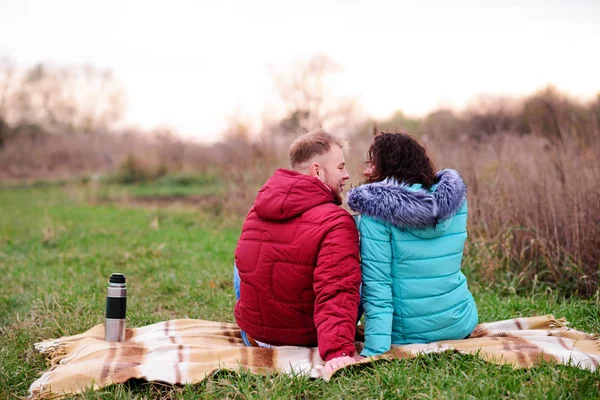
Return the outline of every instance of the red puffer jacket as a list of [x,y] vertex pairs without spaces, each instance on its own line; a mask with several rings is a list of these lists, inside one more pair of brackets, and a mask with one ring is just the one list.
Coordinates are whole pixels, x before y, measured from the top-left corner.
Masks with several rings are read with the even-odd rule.
[[256,340],[274,345],[318,346],[320,355],[325,361],[345,355],[352,356],[355,351],[354,342],[361,276],[359,260],[359,240],[355,223],[350,214],[338,206],[339,202],[328,187],[315,178],[292,171],[279,168],[260,190],[242,228],[242,233],[235,252],[235,260],[239,271],[241,294],[235,308],[235,315],[238,325]]

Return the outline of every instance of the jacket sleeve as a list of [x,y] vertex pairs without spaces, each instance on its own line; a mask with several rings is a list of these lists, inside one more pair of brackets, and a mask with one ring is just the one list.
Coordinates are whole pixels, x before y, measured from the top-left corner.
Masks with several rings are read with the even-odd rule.
[[391,346],[391,341],[393,314],[392,276],[391,271],[392,262],[391,229],[386,225],[373,219],[363,216],[360,226],[361,267],[363,284],[362,289],[362,301],[365,312],[365,346],[360,355],[367,356],[373,356],[381,354],[389,350]]
[[361,278],[360,273],[358,233],[354,220],[348,213],[344,211],[326,234],[321,245],[314,274],[314,279],[313,283],[315,294],[314,320],[317,331],[318,348],[321,358],[326,361],[343,356],[353,356],[355,352],[354,342],[360,296],[359,291]]

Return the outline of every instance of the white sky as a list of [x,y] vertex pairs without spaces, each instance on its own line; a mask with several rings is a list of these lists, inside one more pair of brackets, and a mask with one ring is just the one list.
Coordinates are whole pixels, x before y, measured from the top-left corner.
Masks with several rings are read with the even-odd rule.
[[267,105],[275,102],[269,66],[278,66],[322,52],[343,66],[335,94],[356,96],[367,113],[381,119],[400,109],[409,114],[422,115],[441,105],[461,107],[478,93],[525,95],[550,83],[575,96],[589,97],[600,91],[600,0],[445,1],[425,0],[421,1],[381,0],[354,1],[310,0],[297,1],[269,0],[236,1],[30,0],[0,0],[0,56],[8,56],[23,68],[43,60],[63,64],[91,63],[102,68],[110,68],[124,84],[128,95],[127,122],[149,128],[159,125],[172,127],[185,136],[212,141],[234,113],[249,119],[260,117]]

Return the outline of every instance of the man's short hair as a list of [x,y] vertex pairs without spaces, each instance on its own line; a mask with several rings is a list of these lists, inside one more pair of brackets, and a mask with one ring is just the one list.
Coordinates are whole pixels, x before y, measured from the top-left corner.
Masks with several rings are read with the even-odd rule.
[[289,162],[292,169],[294,170],[299,166],[316,156],[326,153],[330,150],[333,143],[343,149],[347,148],[347,142],[326,132],[320,128],[309,132],[301,136],[294,141],[290,147],[289,156]]

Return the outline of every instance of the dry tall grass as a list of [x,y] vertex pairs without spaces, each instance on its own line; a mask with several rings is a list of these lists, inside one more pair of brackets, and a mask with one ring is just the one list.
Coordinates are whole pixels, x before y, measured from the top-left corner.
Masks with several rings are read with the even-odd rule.
[[[533,135],[500,134],[477,140],[450,141],[439,138],[431,138],[423,140],[438,168],[453,168],[459,171],[467,183],[470,210],[469,227],[470,239],[468,243],[467,252],[475,262],[478,276],[491,282],[508,271],[523,286],[534,281],[546,283],[570,294],[593,295],[598,288],[600,255],[600,139],[583,148],[578,141],[555,142]],[[250,151],[238,151],[236,157],[230,159],[224,172],[233,184],[231,195],[238,196],[236,211],[243,213],[250,207],[257,189],[276,167],[285,167],[286,148],[283,144],[278,147],[265,147],[257,160],[253,158]],[[367,132],[353,140],[347,160],[353,186],[359,184],[370,139]]]
[[219,163],[219,152],[214,152],[211,146],[185,142],[172,136],[146,135],[132,133],[112,134],[70,135],[58,135],[32,132],[25,130],[15,135],[0,152],[0,180],[6,180],[65,179],[114,172],[130,163],[135,163],[142,174],[150,177],[160,175],[161,171],[198,172],[204,173]]
[[[477,139],[450,140],[424,136],[423,140],[438,168],[453,168],[460,171],[468,185],[470,211],[469,228],[470,236],[467,253],[476,264],[478,276],[491,281],[508,271],[519,282],[542,281],[572,294],[591,295],[598,289],[600,249],[600,139],[596,138],[583,146],[580,141],[552,141],[533,135],[497,134]],[[287,167],[287,148],[292,138],[266,138],[253,142],[240,138],[232,138],[210,147],[182,142],[172,137],[144,138],[133,135],[109,136],[46,136],[41,139],[31,136],[23,135],[0,152],[0,179],[13,179],[81,176],[102,171],[109,172],[134,163],[148,176],[167,172],[208,173],[220,176],[226,193],[219,201],[219,212],[242,216],[247,212],[258,189],[277,167]],[[371,136],[366,131],[353,139],[347,161],[354,186],[361,182],[361,174]]]
[[449,144],[433,140],[428,146],[439,167],[459,169],[469,186],[471,251],[481,263],[483,276],[492,279],[500,269],[513,271],[521,281],[537,280],[557,284],[570,293],[593,294],[598,288],[600,256],[600,142],[596,140],[591,147],[582,148],[575,143],[561,143],[553,145],[539,137],[527,136],[499,135],[485,142],[468,142],[461,144]]

